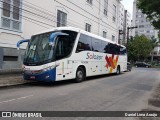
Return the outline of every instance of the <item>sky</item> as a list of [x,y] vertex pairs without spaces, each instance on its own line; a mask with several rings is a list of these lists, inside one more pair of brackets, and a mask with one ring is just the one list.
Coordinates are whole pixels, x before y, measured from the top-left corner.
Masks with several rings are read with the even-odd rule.
[[131,13],[131,17],[132,17],[133,5],[133,1],[135,0],[122,0],[121,2],[124,6],[126,10],[127,10]]

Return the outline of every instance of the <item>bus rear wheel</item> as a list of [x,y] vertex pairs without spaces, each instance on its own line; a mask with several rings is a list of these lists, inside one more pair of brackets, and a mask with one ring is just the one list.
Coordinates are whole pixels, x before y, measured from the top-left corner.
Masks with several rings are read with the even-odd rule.
[[78,67],[77,71],[76,72],[76,77],[75,82],[77,82],[78,83],[83,81],[83,79],[84,81],[86,77],[85,72],[85,71],[82,67]]

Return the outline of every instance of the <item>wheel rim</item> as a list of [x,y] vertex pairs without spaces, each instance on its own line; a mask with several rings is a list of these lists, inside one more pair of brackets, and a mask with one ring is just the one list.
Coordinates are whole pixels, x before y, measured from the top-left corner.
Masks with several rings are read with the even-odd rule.
[[83,72],[82,71],[78,71],[77,74],[77,76],[79,80],[83,79]]

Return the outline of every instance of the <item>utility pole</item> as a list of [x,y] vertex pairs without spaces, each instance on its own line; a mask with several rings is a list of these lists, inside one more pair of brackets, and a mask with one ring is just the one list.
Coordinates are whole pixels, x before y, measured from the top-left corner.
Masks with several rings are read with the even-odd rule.
[[132,27],[127,27],[127,43],[128,45],[129,37],[129,31],[130,29],[134,29],[138,27],[136,26]]

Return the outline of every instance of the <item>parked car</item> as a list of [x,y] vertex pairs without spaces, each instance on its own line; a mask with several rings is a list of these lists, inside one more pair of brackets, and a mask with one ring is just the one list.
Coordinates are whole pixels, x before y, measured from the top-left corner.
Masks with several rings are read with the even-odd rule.
[[151,65],[144,62],[136,62],[135,65],[137,67],[147,67],[147,68],[151,67]]
[[132,66],[130,62],[127,62],[127,71],[131,71],[132,70]]

